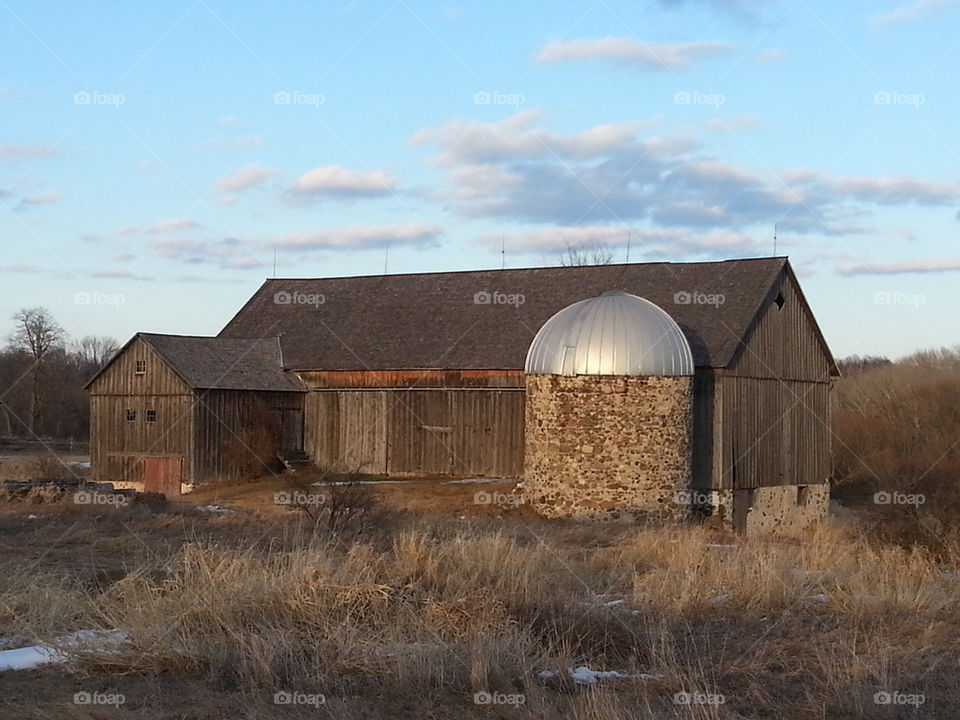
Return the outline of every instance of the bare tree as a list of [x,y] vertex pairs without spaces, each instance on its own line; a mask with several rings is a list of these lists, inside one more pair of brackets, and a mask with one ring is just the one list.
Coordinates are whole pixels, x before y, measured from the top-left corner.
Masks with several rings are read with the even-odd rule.
[[607,247],[599,245],[579,245],[575,246],[568,244],[566,250],[560,255],[560,262],[562,266],[578,266],[601,265],[613,264],[613,253],[611,249]]
[[106,336],[96,336],[88,335],[72,343],[72,351],[84,365],[98,370],[106,364],[120,348],[120,344],[116,339]]
[[10,336],[10,342],[13,347],[28,354],[33,360],[29,372],[31,380],[28,421],[28,429],[32,434],[37,426],[42,410],[41,378],[45,363],[52,350],[60,346],[64,339],[65,333],[46,308],[37,307],[19,310],[13,317],[14,329]]

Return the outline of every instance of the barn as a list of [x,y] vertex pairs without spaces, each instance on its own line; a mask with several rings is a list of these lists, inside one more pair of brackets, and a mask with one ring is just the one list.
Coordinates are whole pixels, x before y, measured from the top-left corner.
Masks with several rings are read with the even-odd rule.
[[[777,257],[694,263],[652,263],[304,279],[268,279],[215,338],[185,338],[140,334],[91,382],[93,462],[98,479],[142,478],[152,455],[182,458],[181,479],[187,484],[241,475],[244,463],[224,457],[225,449],[246,439],[244,402],[253,403],[269,421],[270,437],[245,453],[265,465],[272,455],[303,451],[319,468],[395,476],[483,476],[520,478],[524,475],[528,386],[525,364],[533,338],[551,317],[574,303],[615,290],[646,300],[664,311],[681,330],[692,356],[689,489],[694,503],[738,526],[802,523],[825,508],[830,470],[830,389],[837,367],[787,258]],[[163,399],[187,424],[155,441],[125,413]],[[137,379],[135,363],[156,363],[156,380]]]

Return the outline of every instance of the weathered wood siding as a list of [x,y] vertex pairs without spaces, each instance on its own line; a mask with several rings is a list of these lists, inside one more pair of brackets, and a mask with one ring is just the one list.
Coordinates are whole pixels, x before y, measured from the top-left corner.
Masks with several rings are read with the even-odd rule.
[[523,370],[424,370],[323,371],[301,371],[297,374],[308,389],[382,388],[449,387],[525,387],[525,379]]
[[[184,472],[187,476],[191,471],[189,460],[192,454],[193,395],[191,388],[145,343],[138,338],[90,385],[91,419],[91,460],[93,478],[99,481],[142,482],[142,458],[146,456],[184,457]],[[146,410],[156,410],[156,422],[146,422]],[[137,360],[145,361],[145,373],[135,373]],[[136,410],[136,420],[127,421],[127,410]]]
[[[721,488],[752,488],[769,486],[818,484],[828,482],[830,473],[830,416],[831,362],[821,344],[809,309],[786,272],[779,286],[751,329],[746,342],[729,369],[716,373],[712,410],[716,432],[709,486]],[[775,302],[778,290],[783,304]],[[701,479],[707,475],[701,466]]]
[[265,473],[277,467],[277,453],[282,450],[282,409],[303,410],[303,394],[295,392],[270,392],[223,390],[197,391],[195,418],[195,450],[193,482],[200,483],[248,479]]
[[316,391],[308,394],[305,416],[305,444],[316,465],[334,470],[399,475],[477,475],[495,477],[520,477],[523,471],[524,413],[524,389],[461,389],[338,390]]

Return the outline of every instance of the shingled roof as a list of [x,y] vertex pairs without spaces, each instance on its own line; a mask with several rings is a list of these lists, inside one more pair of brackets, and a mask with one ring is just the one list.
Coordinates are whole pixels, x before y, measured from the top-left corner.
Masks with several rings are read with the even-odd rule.
[[[193,389],[226,389],[272,391],[292,391],[303,390],[296,378],[282,371],[280,347],[277,336],[252,339],[171,335],[147,333],[138,333],[130,342],[140,338],[154,349]],[[87,385],[94,383],[96,375]]]
[[[615,289],[645,297],[670,313],[689,339],[696,366],[727,367],[779,275],[790,268],[785,258],[761,258],[698,263],[651,263],[307,279],[268,279],[219,334],[220,338],[281,336],[284,368],[295,370],[477,369],[522,369],[532,337],[548,318],[571,303]],[[682,293],[724,296],[723,305],[688,302]]]

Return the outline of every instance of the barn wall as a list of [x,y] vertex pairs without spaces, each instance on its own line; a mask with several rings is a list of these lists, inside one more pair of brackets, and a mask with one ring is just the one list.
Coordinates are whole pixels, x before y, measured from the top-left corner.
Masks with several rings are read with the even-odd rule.
[[[148,344],[138,338],[126,348],[90,386],[91,420],[91,458],[93,478],[98,481],[138,483],[142,481],[142,457],[147,456],[180,457],[184,459],[184,473],[189,478],[192,435],[192,391],[187,385]],[[146,361],[146,373],[135,374],[135,360]],[[147,409],[157,411],[157,422],[146,423]],[[129,408],[136,411],[136,421],[127,421],[126,412]]]
[[398,475],[478,475],[494,477],[520,477],[523,469],[523,429],[524,389],[461,389],[332,390],[311,392],[307,397],[305,415],[305,446],[317,465],[331,470]]
[[728,370],[717,374],[716,407],[721,426],[719,432],[722,470],[711,487],[735,489],[828,483],[830,473],[830,419],[831,363],[820,342],[809,310],[790,278],[784,274],[779,290],[784,302],[780,308],[772,297],[748,335],[747,342]]
[[195,469],[193,481],[199,483],[248,479],[265,473],[276,467],[279,461],[276,456],[282,449],[282,409],[303,410],[303,394],[296,392],[270,392],[227,390],[198,391],[195,415]]

